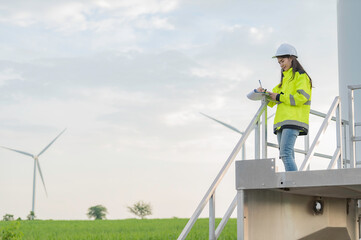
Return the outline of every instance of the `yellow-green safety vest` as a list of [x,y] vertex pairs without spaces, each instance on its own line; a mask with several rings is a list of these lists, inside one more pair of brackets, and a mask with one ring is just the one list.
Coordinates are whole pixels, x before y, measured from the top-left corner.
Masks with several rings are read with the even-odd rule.
[[273,92],[280,94],[279,101],[269,101],[268,106],[272,107],[277,105],[276,116],[275,114],[273,130],[275,134],[280,130],[284,128],[291,128],[300,130],[300,135],[307,135],[309,127],[309,116],[311,101],[312,90],[309,77],[305,72],[295,72],[293,79],[292,77],[293,73],[291,68],[284,72],[283,73],[282,87],[279,87],[280,84],[273,88]]

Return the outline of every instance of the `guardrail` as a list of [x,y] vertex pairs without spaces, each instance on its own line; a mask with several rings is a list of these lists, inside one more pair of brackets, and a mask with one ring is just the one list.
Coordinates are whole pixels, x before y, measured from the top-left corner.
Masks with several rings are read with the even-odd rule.
[[300,168],[301,171],[304,171],[308,167],[311,160],[314,155],[316,147],[319,145],[321,138],[325,132],[328,126],[334,112],[336,111],[336,125],[337,143],[337,147],[332,157],[329,165],[328,168],[329,169],[333,168],[334,165],[336,160],[338,160],[338,168],[342,168],[340,167],[344,165],[342,163],[342,159],[343,153],[342,155],[343,146],[342,142],[341,117],[341,104],[340,99],[339,97],[335,97],[335,98],[331,106],[331,107],[326,115],[324,120],[306,156]]
[[359,126],[361,126],[361,123],[355,123],[354,118],[354,90],[359,90],[361,89],[361,85],[349,85],[348,88],[349,90],[348,95],[349,99],[348,103],[349,111],[349,131],[350,151],[350,166],[352,167],[356,167],[356,157],[355,146],[357,141],[361,141],[361,137],[359,136],[355,136],[355,128]]
[[[209,240],[217,240],[232,214],[237,204],[237,193],[231,203],[217,228],[215,230],[215,192],[219,184],[225,175],[230,166],[241,149],[244,148],[245,143],[252,130],[255,130],[255,159],[263,158],[267,158],[267,147],[279,148],[277,144],[267,142],[267,107],[268,101],[265,97],[261,103],[260,107],[252,119],[246,130],[242,132],[242,136],[213,182],[179,236],[177,240],[184,240],[190,231],[203,210],[207,203],[209,203]],[[328,169],[333,168],[337,161],[337,168],[344,168],[346,165],[346,152],[343,147],[343,142],[346,142],[346,125],[350,124],[350,138],[352,142],[361,141],[361,137],[355,137],[354,126],[361,126],[361,123],[354,123],[353,118],[353,101],[350,107],[351,111],[350,122],[341,119],[341,102],[339,97],[336,96],[327,114],[322,113],[311,109],[311,114],[325,118],[310,148],[308,135],[305,136],[305,149],[295,149],[295,152],[301,153],[305,155],[305,159],[300,168],[301,172],[307,170],[311,161],[314,156],[326,158],[331,160]],[[336,121],[337,146],[333,156],[314,152],[316,149],[330,122],[331,121]],[[354,158],[354,144],[350,148],[350,167],[355,167],[356,165]],[[361,85],[356,86],[349,86],[351,91],[350,95],[353,99],[353,90],[357,89],[361,89]],[[216,120],[218,122],[235,131],[235,128]],[[261,134],[261,115],[262,117],[262,137]],[[336,117],[332,116],[336,111]],[[242,154],[244,159],[244,154]]]
[[[215,225],[215,191],[217,187],[223,178],[230,166],[233,162],[235,158],[244,144],[246,140],[257,123],[258,123],[261,116],[266,110],[268,101],[264,99],[260,107],[242,136],[225,163],[210,187],[199,204],[197,208],[181,233],[178,238],[178,240],[184,240],[188,234],[209,200],[209,232],[210,230],[209,239],[213,240],[217,238],[216,234]],[[218,237],[223,227],[219,226],[217,229]],[[226,225],[226,221],[221,224]],[[267,119],[263,122],[266,124]]]

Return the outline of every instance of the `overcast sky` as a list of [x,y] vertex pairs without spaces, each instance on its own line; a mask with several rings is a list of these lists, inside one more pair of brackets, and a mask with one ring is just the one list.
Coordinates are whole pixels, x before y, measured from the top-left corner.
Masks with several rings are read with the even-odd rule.
[[[35,214],[41,219],[87,219],[86,212],[90,206],[101,204],[108,207],[108,219],[120,219],[133,217],[125,208],[141,199],[153,205],[153,218],[190,217],[241,136],[202,116],[201,111],[244,131],[261,103],[248,100],[245,95],[258,85],[259,78],[265,88],[271,89],[279,82],[280,70],[276,60],[271,58],[281,43],[288,42],[297,48],[300,61],[314,81],[312,108],[325,113],[338,93],[336,0],[273,1],[265,0],[250,1],[214,0],[181,1],[175,0],[140,0],[124,1],[114,0],[74,1],[17,0],[0,2],[0,145],[37,154],[66,127],[65,133],[39,158],[48,193],[47,198],[38,173],[37,180]],[[0,217],[8,213],[24,219],[31,209],[33,170],[33,160],[29,157],[0,148]],[[234,183],[234,168],[232,165],[216,196],[216,217],[222,216],[236,193]],[[247,157],[253,159],[252,136],[247,146]],[[270,151],[270,157],[278,158],[277,151]],[[277,141],[269,128],[270,141]],[[318,120],[310,128],[317,129]],[[326,148],[327,155],[335,150]],[[298,165],[302,160],[302,156],[297,156]],[[277,160],[280,171],[284,166]],[[201,216],[207,216],[207,207]]]

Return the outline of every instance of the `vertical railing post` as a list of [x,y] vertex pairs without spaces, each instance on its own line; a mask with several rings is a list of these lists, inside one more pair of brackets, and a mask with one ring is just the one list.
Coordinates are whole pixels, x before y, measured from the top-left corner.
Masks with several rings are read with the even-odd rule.
[[[261,117],[262,115],[264,119],[264,117],[265,113],[264,113],[259,116],[255,125],[255,159],[260,159],[261,157],[261,131],[260,127]],[[261,102],[261,106],[262,105],[268,104],[267,103],[267,101],[264,97]],[[266,112],[267,110],[267,105],[264,111]],[[262,137],[262,144],[264,140]],[[263,153],[263,147],[262,149],[262,155]],[[264,145],[266,145],[265,143]],[[264,124],[264,121],[263,122]],[[263,131],[263,128],[262,129]]]
[[[306,157],[309,150],[309,132],[306,136],[305,134],[304,141],[304,145],[305,155],[304,153],[305,157]],[[307,171],[311,170],[310,169],[310,164],[308,164]]]
[[216,240],[215,229],[215,192],[214,192],[209,200],[209,240]]
[[350,154],[349,152],[350,158],[350,166],[351,168],[355,168],[356,167],[355,154],[355,143],[354,139],[355,133],[354,114],[354,93],[352,88],[349,88],[348,97],[349,95],[349,138]]
[[244,190],[238,190],[237,193],[237,240],[244,240]]
[[260,117],[256,123],[255,127],[254,131],[255,129],[255,159],[260,159]]
[[343,158],[343,168],[347,168],[347,162],[346,160],[348,159],[347,152],[347,126],[346,122],[342,122],[343,132],[343,140],[344,148],[343,155],[344,153]]
[[[262,115],[263,116],[262,121],[263,122],[262,127],[262,158],[265,159],[267,158],[267,107]],[[262,102],[266,102],[266,99],[263,99]]]
[[242,160],[245,160],[246,158],[246,144],[245,142],[242,146]]
[[337,148],[340,149],[340,156],[338,160],[337,161],[337,169],[341,169],[343,165],[343,152],[342,135],[342,131],[341,106],[341,101],[339,101],[336,111],[336,128],[337,144]]

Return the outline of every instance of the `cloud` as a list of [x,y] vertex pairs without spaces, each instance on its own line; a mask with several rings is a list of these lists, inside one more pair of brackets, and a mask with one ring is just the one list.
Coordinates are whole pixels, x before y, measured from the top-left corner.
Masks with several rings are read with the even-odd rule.
[[[7,112],[12,108],[17,108],[26,115],[41,113],[46,109],[47,112],[54,112],[53,106],[67,116],[77,116],[77,120],[82,119],[76,109],[82,109],[82,116],[87,116],[97,122],[102,122],[114,126],[120,124],[129,129],[141,128],[145,131],[151,132],[165,123],[170,126],[174,126],[180,123],[191,124],[184,119],[187,114],[179,115],[179,111],[192,111],[193,119],[198,111],[207,107],[204,103],[204,97],[211,103],[213,108],[222,106],[222,97],[218,93],[212,94],[212,97],[206,96],[207,87],[215,84],[215,80],[210,80],[191,74],[191,68],[198,65],[191,59],[177,51],[169,51],[155,54],[141,53],[110,53],[82,58],[74,58],[36,61],[30,64],[26,63],[21,64],[4,62],[0,65],[14,70],[3,71],[4,80],[10,77],[19,77],[12,81],[3,81],[3,85],[0,89],[1,97],[10,101],[10,106],[3,106],[3,110]],[[146,119],[150,125],[157,126],[156,128],[142,124]],[[41,116],[45,120],[49,117]],[[69,109],[64,108],[69,104]],[[21,74],[15,74],[19,70]],[[37,109],[30,112],[29,109]],[[51,117],[58,114],[50,114]]]
[[142,15],[162,13],[166,13],[170,12],[174,10],[178,7],[178,0],[152,0],[146,1],[138,0],[130,1],[122,0],[124,1],[110,0],[104,0],[102,1],[95,1],[95,4],[105,9],[111,10],[117,14],[126,16],[132,18],[136,18]]
[[163,18],[155,16],[156,17],[147,18],[143,18],[138,20],[135,24],[138,28],[151,29],[159,29],[170,30],[174,30],[175,28],[176,27],[168,22],[170,21],[166,18]]
[[242,81],[249,77],[253,72],[252,70],[240,64],[233,61],[227,61],[222,60],[218,61],[205,63],[202,63],[203,67],[196,68],[192,68],[191,71],[192,74],[198,77],[207,78],[216,78],[229,80],[236,81]]
[[194,121],[200,119],[196,115],[193,110],[188,110],[184,111],[180,111],[166,114],[165,118],[164,116],[164,121],[167,125],[172,126],[178,126],[190,124]]
[[250,42],[253,43],[259,43],[257,44],[263,43],[269,39],[271,34],[275,31],[273,28],[269,26],[268,27],[264,26],[259,27],[253,26],[248,26],[237,24],[229,26],[223,26],[222,29],[227,32],[234,33],[238,33],[242,35],[244,35],[248,37]]
[[[171,30],[175,27],[168,22],[167,18],[160,15],[166,14],[176,9],[178,5],[178,0],[164,1],[164,0],[136,1],[107,1],[79,1],[75,2],[71,1],[53,2],[44,3],[40,1],[36,1],[32,4],[11,5],[13,4],[3,5],[0,9],[1,14],[0,23],[8,23],[23,27],[29,27],[37,24],[51,30],[57,31],[66,34],[82,31],[103,31],[107,30],[111,31],[131,25],[135,28],[139,27],[143,28]],[[149,24],[145,24],[145,20],[150,20]]]
[[0,88],[3,85],[7,84],[8,81],[15,80],[19,80],[23,81],[24,79],[20,73],[15,71],[14,69],[10,68],[6,68],[2,70],[0,70]]
[[122,106],[126,106],[130,104],[135,105],[140,105],[145,104],[151,101],[152,96],[146,94],[142,92],[130,92],[119,89],[106,87],[101,87],[99,88],[82,88],[72,93],[78,95],[82,98],[86,99],[91,98],[95,101],[102,102],[111,105]]
[[44,14],[33,16],[36,20],[38,22],[46,26],[47,28],[54,29],[57,31],[68,33],[69,32],[84,31],[90,29],[91,22],[87,18],[92,12],[92,8],[82,3],[76,2],[66,2],[61,4],[53,6],[46,10]]

